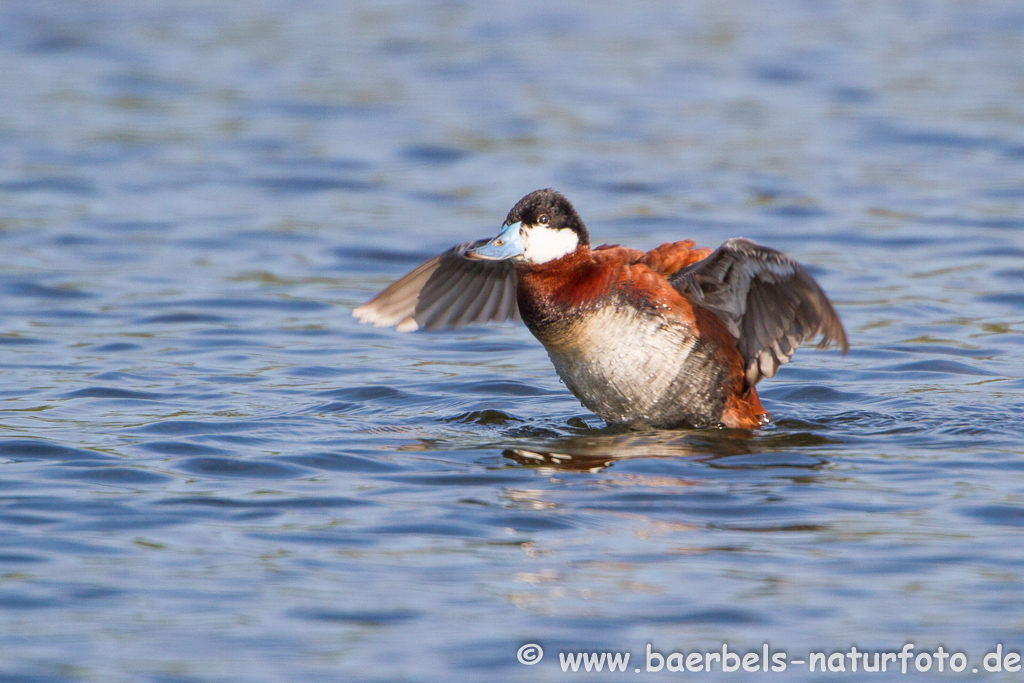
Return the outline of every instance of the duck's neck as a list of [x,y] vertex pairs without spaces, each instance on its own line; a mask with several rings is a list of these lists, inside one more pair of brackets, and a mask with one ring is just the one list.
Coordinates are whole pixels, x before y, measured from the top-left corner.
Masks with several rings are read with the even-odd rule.
[[591,307],[597,298],[602,295],[607,287],[588,246],[582,245],[573,252],[558,259],[543,264],[516,263],[518,305],[523,320],[535,335],[541,338],[544,329],[563,322],[569,317]]

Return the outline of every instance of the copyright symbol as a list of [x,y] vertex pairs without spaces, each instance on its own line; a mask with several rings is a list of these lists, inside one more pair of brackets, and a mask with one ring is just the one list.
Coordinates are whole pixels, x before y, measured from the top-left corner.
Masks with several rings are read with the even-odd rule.
[[519,662],[525,665],[534,665],[542,660],[544,653],[542,648],[539,644],[529,643],[519,648],[517,654],[517,658]]

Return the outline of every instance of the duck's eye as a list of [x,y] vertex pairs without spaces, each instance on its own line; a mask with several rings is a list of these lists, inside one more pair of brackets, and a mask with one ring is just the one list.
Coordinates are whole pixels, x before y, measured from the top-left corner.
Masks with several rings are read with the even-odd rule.
[[547,214],[541,214],[538,219],[538,223],[542,225],[547,225],[549,222],[549,218]]

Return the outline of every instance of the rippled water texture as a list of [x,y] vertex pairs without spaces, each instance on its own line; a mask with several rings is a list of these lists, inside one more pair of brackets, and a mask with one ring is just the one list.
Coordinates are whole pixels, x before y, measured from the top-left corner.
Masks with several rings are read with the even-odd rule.
[[[559,650],[687,651],[715,649],[807,651],[933,649],[963,650],[974,665],[997,644],[1024,649],[1024,444],[1024,12],[1019,3],[613,2],[13,2],[0,5],[0,681],[560,681]],[[689,236],[710,247],[739,234],[782,249],[806,264],[834,299],[853,341],[849,356],[803,349],[762,392],[778,422],[764,431],[610,432],[562,387],[541,348],[521,325],[408,335],[355,324],[350,309],[414,265],[457,242],[493,235],[513,202],[547,185],[569,194],[596,238],[643,248]],[[533,641],[548,654],[530,669],[516,662],[517,648]]]

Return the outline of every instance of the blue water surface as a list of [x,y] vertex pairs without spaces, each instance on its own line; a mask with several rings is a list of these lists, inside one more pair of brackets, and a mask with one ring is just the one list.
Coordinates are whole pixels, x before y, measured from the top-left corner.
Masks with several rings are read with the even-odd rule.
[[[1024,651],[1024,6],[1007,0],[923,3],[707,2],[222,2],[13,0],[0,11],[0,681],[565,681],[558,652],[625,651],[643,668],[646,645],[662,653],[714,650],[808,652],[961,650],[975,669],[994,647]],[[406,335],[356,324],[350,310],[420,262],[458,242],[494,235],[511,205],[528,191],[552,185],[572,198],[597,242],[646,248],[685,237],[710,247],[739,234],[785,251],[806,265],[832,297],[851,335],[850,355],[804,349],[761,392],[777,423],[761,431],[610,431],[560,384],[542,348],[520,324]],[[666,671],[574,674],[592,680],[687,678]],[[545,659],[527,668],[515,655],[528,642],[543,646]],[[764,679],[819,680],[798,665]],[[981,671],[975,678],[1018,681],[1020,674]]]

